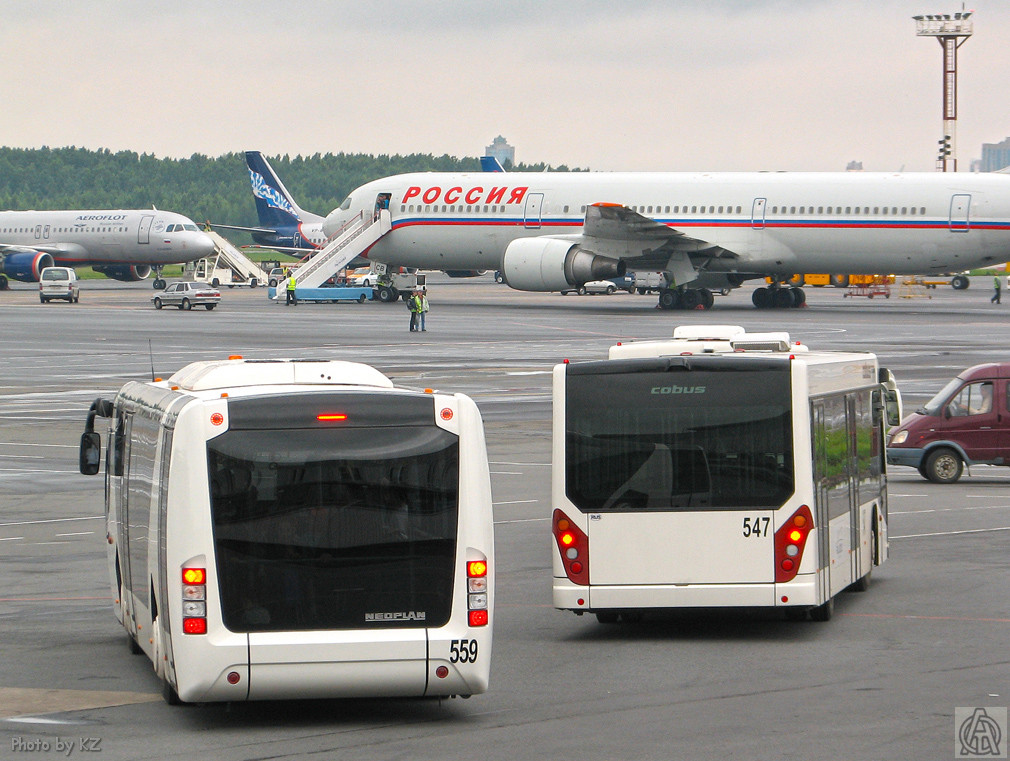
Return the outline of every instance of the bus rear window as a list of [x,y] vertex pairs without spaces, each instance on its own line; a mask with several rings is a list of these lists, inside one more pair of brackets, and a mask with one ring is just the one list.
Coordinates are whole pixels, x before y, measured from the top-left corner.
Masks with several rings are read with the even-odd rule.
[[569,371],[566,380],[566,494],[582,512],[700,510],[778,508],[790,496],[794,489],[789,370],[785,363],[756,370],[667,368],[659,371],[654,361],[644,371],[586,373]]
[[232,430],[208,442],[208,463],[214,533],[223,620],[229,630],[240,632],[440,626],[448,621],[451,609],[457,526],[459,452],[457,437],[434,426],[393,426],[274,430]]

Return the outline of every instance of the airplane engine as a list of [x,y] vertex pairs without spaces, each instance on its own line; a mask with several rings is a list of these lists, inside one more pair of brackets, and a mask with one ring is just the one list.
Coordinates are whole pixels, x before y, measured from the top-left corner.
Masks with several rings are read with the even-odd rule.
[[151,274],[151,267],[148,265],[97,265],[92,267],[93,270],[102,274],[109,278],[126,282],[134,282],[146,279]]
[[33,251],[20,253],[16,252],[7,254],[3,260],[3,274],[11,278],[24,282],[39,282],[41,270],[54,265],[53,257],[48,253]]
[[510,287],[520,290],[535,291],[557,291],[584,284],[589,281],[623,276],[627,272],[624,261],[598,255],[581,249],[577,243],[555,238],[535,237],[514,240],[508,246],[504,254],[503,269],[505,280]]

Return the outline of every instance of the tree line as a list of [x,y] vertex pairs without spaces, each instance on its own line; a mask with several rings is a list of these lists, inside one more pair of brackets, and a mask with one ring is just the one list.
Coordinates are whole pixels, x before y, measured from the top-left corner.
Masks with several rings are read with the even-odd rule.
[[[0,147],[0,209],[15,210],[157,208],[181,213],[200,223],[206,221],[252,227],[258,224],[244,154],[236,152],[214,157],[197,154],[185,159],[159,158],[152,154],[71,147],[27,149]],[[267,156],[268,160],[298,204],[305,210],[326,216],[351,190],[372,180],[399,173],[422,171],[480,171],[479,158],[426,154],[390,155],[317,153],[310,156]],[[521,164],[505,167],[514,171],[569,171],[566,165]]]

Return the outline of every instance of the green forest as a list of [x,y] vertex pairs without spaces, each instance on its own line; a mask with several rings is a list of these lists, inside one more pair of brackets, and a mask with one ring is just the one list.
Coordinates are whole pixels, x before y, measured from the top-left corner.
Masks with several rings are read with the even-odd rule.
[[[128,151],[91,150],[77,147],[26,149],[0,147],[0,210],[158,208],[182,213],[195,221],[248,226],[258,225],[243,152],[213,157],[195,154],[185,159],[164,158]],[[390,155],[316,153],[311,156],[270,156],[266,157],[297,203],[305,210],[326,216],[351,190],[371,180],[395,174],[418,171],[480,171],[479,158],[428,154]],[[568,171],[566,166],[522,165],[506,167],[515,171]]]

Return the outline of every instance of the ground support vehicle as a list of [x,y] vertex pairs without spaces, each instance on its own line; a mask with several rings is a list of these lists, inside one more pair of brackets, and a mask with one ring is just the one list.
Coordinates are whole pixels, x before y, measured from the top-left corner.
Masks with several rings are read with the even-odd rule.
[[[316,288],[295,288],[295,294],[298,302],[326,302],[330,303],[349,302],[363,303],[372,300],[375,296],[375,289],[368,287],[346,286],[327,286]],[[273,299],[283,305],[286,301],[285,289],[283,284],[277,288],[269,287],[267,292],[268,298]]]
[[890,297],[894,276],[886,275],[850,275],[849,280],[849,285],[843,297],[866,297],[871,299],[875,296],[882,295],[886,298]]
[[75,269],[68,267],[46,267],[41,271],[39,281],[39,294],[41,303],[46,303],[52,300],[64,300],[70,303],[79,303],[80,293],[79,281]]
[[150,657],[168,702],[236,701],[293,698],[472,695],[487,690],[492,645],[494,560],[490,480],[482,421],[474,401],[463,395],[398,389],[387,377],[365,364],[327,360],[234,359],[191,363],[166,380],[126,383],[113,400],[99,398],[92,404],[80,445],[80,470],[89,476],[99,472],[102,435],[93,428],[96,418],[107,418],[105,471],[108,574],[117,618],[126,630],[129,647]]
[[883,439],[885,414],[897,420],[899,401],[890,373],[879,369],[873,353],[811,352],[782,333],[747,334],[738,326],[678,327],[672,340],[638,341],[611,347],[608,360],[557,365],[553,377],[552,563],[554,607],[579,613],[595,613],[601,622],[637,619],[650,610],[690,607],[763,607],[784,609],[787,615],[831,618],[834,596],[846,589],[865,590],[873,569],[888,558],[888,512]]
[[903,421],[888,436],[886,452],[888,463],[915,467],[924,478],[937,483],[954,483],[960,479],[965,465],[1010,465],[1010,363],[989,363],[971,367],[958,374],[926,404]]

